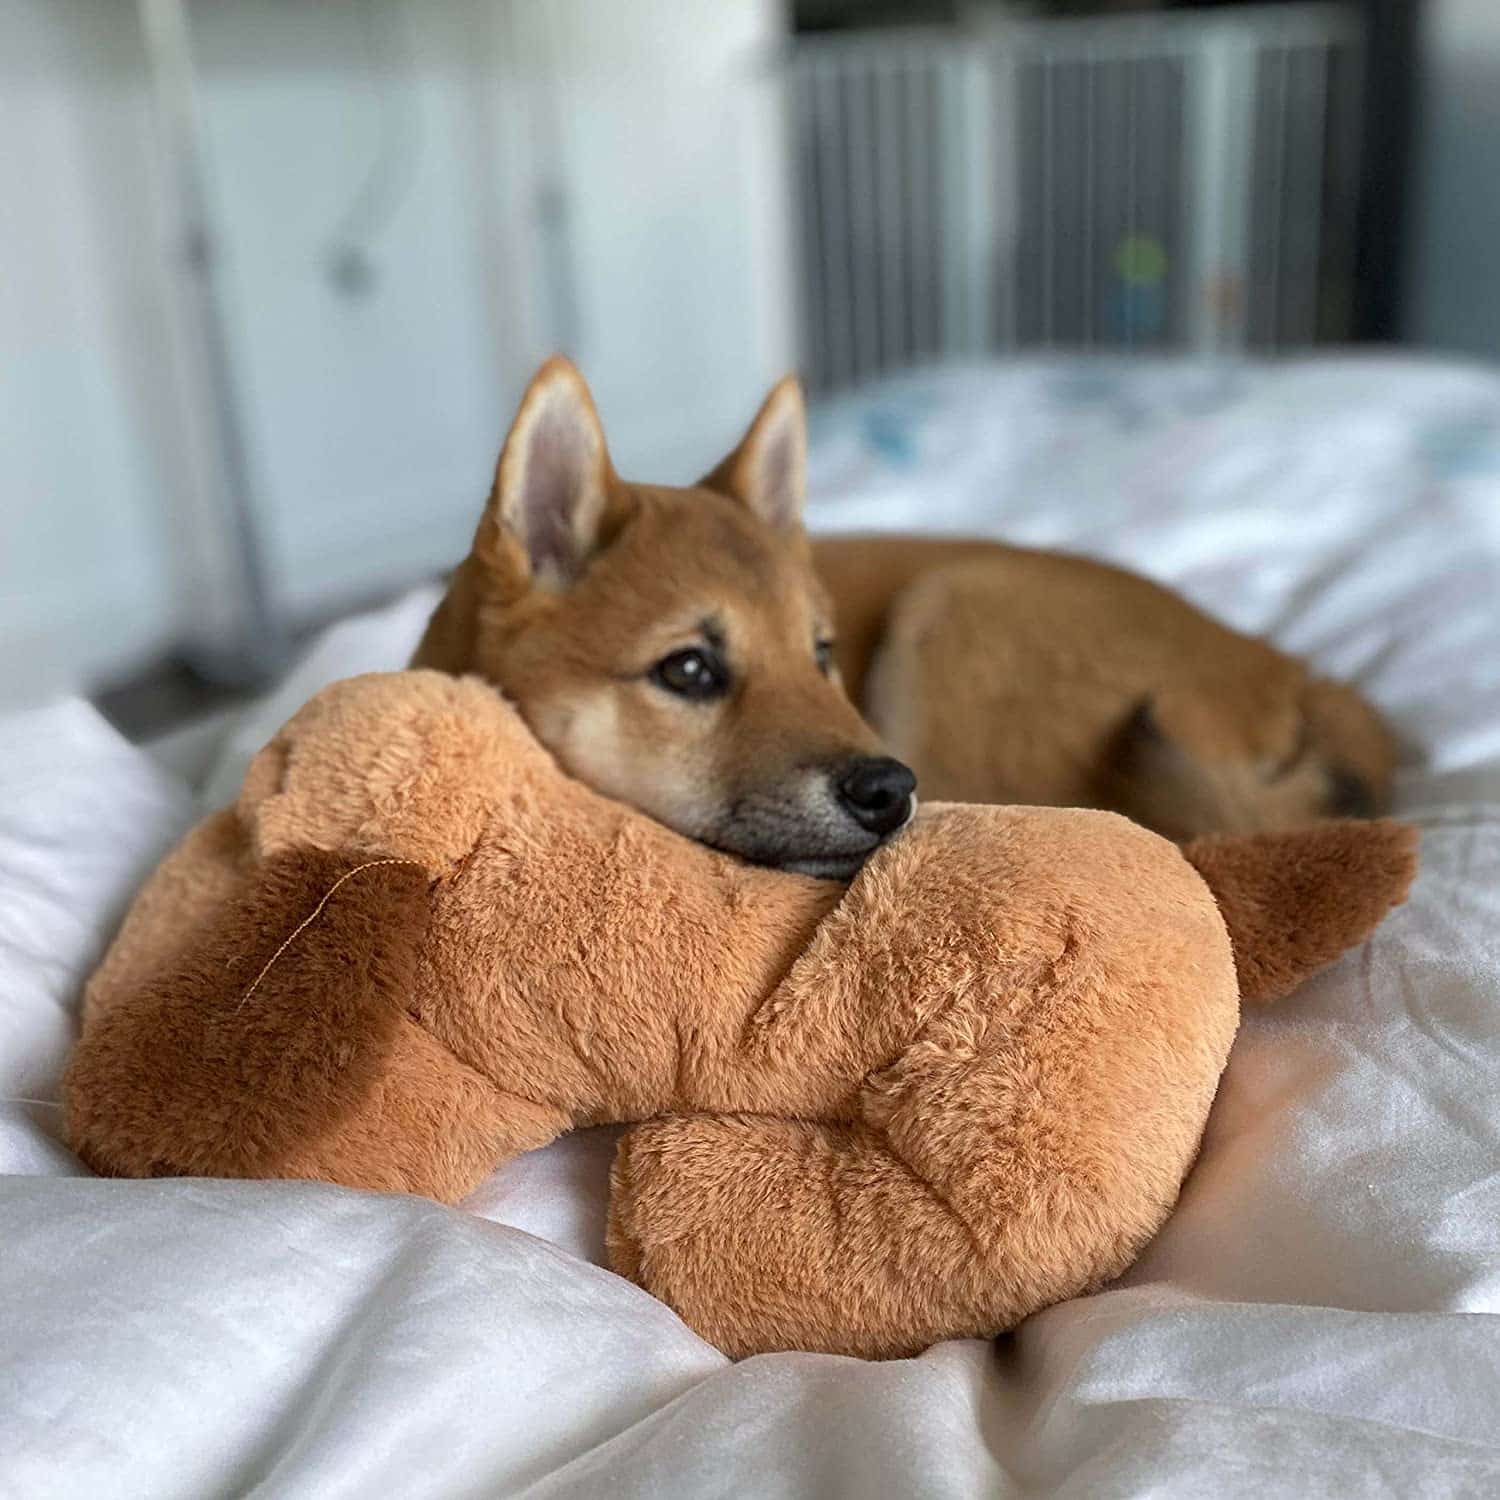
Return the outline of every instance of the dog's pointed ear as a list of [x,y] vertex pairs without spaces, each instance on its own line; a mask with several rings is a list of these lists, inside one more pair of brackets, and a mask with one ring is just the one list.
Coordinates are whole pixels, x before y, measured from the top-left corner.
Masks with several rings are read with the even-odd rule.
[[491,494],[475,540],[474,554],[495,573],[519,586],[532,582],[555,588],[566,587],[578,576],[587,560],[607,539],[607,523],[613,508],[614,477],[597,411],[586,383],[571,361],[556,355],[543,364],[527,388],[499,459]]
[[739,445],[701,482],[702,486],[740,501],[771,527],[779,529],[800,523],[805,492],[807,439],[805,406],[800,381],[790,374],[773,387]]
[[1260,1003],[1282,997],[1302,981],[1369,936],[1391,908],[1404,901],[1417,867],[1417,833],[1411,826],[1389,820],[1371,821],[1330,821],[1301,828],[1242,837],[1206,837],[1183,846],[1183,854],[1203,878],[1217,902],[1229,935],[1243,1000]]

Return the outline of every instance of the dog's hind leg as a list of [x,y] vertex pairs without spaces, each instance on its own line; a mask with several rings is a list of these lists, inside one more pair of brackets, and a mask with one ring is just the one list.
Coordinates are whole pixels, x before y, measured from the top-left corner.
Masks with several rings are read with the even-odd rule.
[[1310,677],[1301,663],[1260,641],[1232,632],[1155,586],[1073,561],[1016,554],[936,568],[902,589],[890,604],[880,644],[862,683],[863,708],[892,751],[914,768],[923,800],[1093,806],[1118,811],[1175,840],[1216,832],[1248,833],[1381,809],[1393,751],[1380,716],[1351,688]]

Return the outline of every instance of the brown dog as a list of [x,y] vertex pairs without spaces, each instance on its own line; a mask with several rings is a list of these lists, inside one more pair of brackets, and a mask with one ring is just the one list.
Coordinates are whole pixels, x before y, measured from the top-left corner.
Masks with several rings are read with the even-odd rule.
[[589,390],[568,361],[552,359],[531,382],[503,451],[474,543],[431,621],[412,665],[485,676],[516,704],[533,731],[575,777],[692,837],[758,862],[820,875],[846,876],[911,816],[915,772],[925,795],[945,800],[1095,806],[1120,811],[1171,837],[1264,830],[1381,807],[1394,753],[1380,718],[1348,687],[1311,678],[1301,663],[1222,626],[1148,580],[1092,561],[983,543],[887,538],[808,541],[801,524],[806,442],[803,398],[794,378],[776,385],[738,448],[695,488],[627,484],[614,473]]

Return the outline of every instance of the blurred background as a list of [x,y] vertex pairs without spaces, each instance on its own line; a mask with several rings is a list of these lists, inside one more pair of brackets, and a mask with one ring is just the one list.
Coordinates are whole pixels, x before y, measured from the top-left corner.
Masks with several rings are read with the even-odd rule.
[[826,399],[911,368],[1048,351],[1284,356],[1320,346],[1397,342],[1489,358],[1500,346],[1500,302],[1490,274],[1500,222],[1500,5],[1494,0],[1377,0],[1328,5],[1029,0],[190,0],[0,0],[0,691],[7,701],[82,689],[130,732],[144,732],[270,679],[318,624],[441,573],[464,552],[516,399],[535,364],[556,348],[572,354],[592,383],[621,472],[687,483],[735,439],[771,380],[792,365]]

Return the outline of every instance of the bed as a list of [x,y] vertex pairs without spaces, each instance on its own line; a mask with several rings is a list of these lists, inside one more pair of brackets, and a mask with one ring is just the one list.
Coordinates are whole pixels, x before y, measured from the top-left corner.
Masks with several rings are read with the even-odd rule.
[[868,389],[815,412],[810,517],[824,530],[924,528],[1083,549],[1142,568],[1227,618],[1362,684],[1392,714],[1405,744],[1398,807],[1423,829],[1424,867],[1412,898],[1368,944],[1274,1010],[1247,1018],[1179,1210],[1131,1273],[1105,1292],[1048,1309],[1002,1340],[947,1343],[912,1361],[875,1364],[793,1353],[730,1364],[646,1294],[602,1269],[602,1205],[614,1133],[585,1131],[500,1169],[461,1210],[308,1184],[93,1180],[60,1142],[56,1082],[74,1031],[78,989],[140,877],[199,810],[229,796],[250,753],[311,691],[340,675],[401,664],[436,594],[426,589],[328,631],[277,690],[194,745],[129,746],[83,701],[59,702],[0,724],[0,1493],[19,1496],[504,1496],[1441,1495],[1500,1493],[1500,400],[1500,378],[1484,369],[1388,357],[1263,364],[1049,360],[944,369]]

